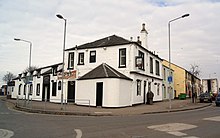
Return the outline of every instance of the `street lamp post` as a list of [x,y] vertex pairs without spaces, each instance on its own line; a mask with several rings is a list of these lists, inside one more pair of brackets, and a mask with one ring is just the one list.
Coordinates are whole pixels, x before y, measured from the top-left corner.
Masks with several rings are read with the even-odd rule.
[[65,47],[66,33],[66,25],[67,19],[63,18],[63,16],[59,14],[55,15],[60,19],[64,20],[64,34],[63,49],[63,56],[62,71],[62,80],[61,95],[61,109],[63,109],[63,88],[64,84],[63,86],[64,72],[64,63],[65,51]]
[[169,78],[171,78],[171,79],[168,79],[169,83],[169,109],[171,109],[172,108],[171,103],[171,84],[172,78],[171,74],[171,52],[170,37],[170,26],[171,22],[175,21],[182,18],[188,17],[190,14],[185,14],[181,16],[171,20],[168,22],[168,34],[169,48]]
[[[32,46],[32,42],[27,40],[16,38],[13,39],[16,41],[22,41],[30,44],[30,48],[29,61],[29,66],[28,67],[30,71],[31,63],[31,56]],[[26,83],[29,83],[27,81],[29,80],[26,78]],[[28,94],[28,101],[29,99],[29,92]],[[25,100],[26,98],[26,93],[25,95]]]
[[32,42],[26,40],[15,38],[13,39],[16,41],[21,41],[26,42],[30,44],[30,48],[29,61],[29,69],[31,66],[31,56],[32,46]]

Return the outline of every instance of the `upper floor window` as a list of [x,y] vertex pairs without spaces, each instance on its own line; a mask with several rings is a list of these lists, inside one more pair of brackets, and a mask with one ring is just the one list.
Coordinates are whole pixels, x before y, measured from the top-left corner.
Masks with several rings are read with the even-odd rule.
[[84,65],[84,53],[79,53],[78,61],[78,65]]
[[142,62],[141,66],[137,67],[140,69],[144,70],[144,53],[140,51],[139,51],[138,55],[139,55],[140,58],[141,56]]
[[74,65],[74,52],[70,52],[72,53],[69,53],[68,62],[68,68],[73,69]]
[[154,58],[150,57],[150,73],[153,73],[153,59]]
[[163,80],[166,81],[166,69],[164,67],[163,72]]
[[90,61],[89,59],[90,63],[95,63],[96,61],[96,51],[90,51]]
[[124,49],[119,49],[119,67],[126,67],[126,48],[122,48]]
[[155,62],[156,66],[155,70],[156,68],[156,75],[158,75],[159,77],[160,73],[160,68],[159,61],[156,60]]

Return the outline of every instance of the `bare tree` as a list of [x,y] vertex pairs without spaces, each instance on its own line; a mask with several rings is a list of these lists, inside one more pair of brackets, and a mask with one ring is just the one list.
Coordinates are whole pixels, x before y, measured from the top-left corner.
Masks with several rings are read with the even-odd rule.
[[13,73],[9,72],[6,72],[8,73],[4,75],[2,79],[4,81],[8,83],[9,82],[14,78],[16,77]]
[[201,72],[200,67],[199,69],[199,65],[198,65],[194,63],[195,64],[190,64],[191,68],[190,66],[190,73],[197,77],[199,77]]
[[37,69],[39,67],[35,66],[29,66],[31,67],[27,67],[23,72],[23,73],[30,72],[31,72]]

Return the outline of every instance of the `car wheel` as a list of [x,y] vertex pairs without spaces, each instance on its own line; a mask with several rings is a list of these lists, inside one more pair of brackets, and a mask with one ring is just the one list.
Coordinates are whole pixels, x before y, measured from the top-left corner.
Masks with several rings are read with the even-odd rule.
[[200,100],[200,103],[203,103],[203,100]]

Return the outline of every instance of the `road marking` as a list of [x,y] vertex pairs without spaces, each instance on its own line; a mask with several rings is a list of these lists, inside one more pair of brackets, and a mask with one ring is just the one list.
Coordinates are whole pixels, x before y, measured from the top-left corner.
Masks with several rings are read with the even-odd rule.
[[93,112],[96,114],[112,114],[112,112]]
[[[189,124],[179,123],[167,123],[169,124],[156,125],[150,126],[147,128],[152,129],[159,131],[166,132],[169,134],[177,136],[186,136],[187,134],[180,132],[178,131],[181,131],[191,129],[198,127],[197,126]],[[194,135],[192,138],[195,138]],[[191,138],[191,136],[189,137],[190,138]]]
[[215,116],[217,117],[204,118],[203,120],[216,121],[220,121],[220,116]]
[[181,137],[184,138],[198,138],[200,137],[193,136],[190,136],[186,137]]
[[0,112],[1,116],[2,115],[10,114],[8,112]]
[[167,132],[167,133],[177,136],[186,136],[187,134],[181,132],[175,131],[169,131],[171,132]]
[[81,138],[82,136],[82,131],[79,129],[74,129],[74,130],[76,133],[76,138]]
[[4,129],[0,129],[0,138],[11,138],[14,134],[14,132],[9,130]]
[[188,124],[180,123],[169,123],[167,124],[159,125],[149,126],[148,128],[160,131],[170,132],[174,131],[173,132],[179,131],[186,130],[194,128],[198,127],[197,126]]

